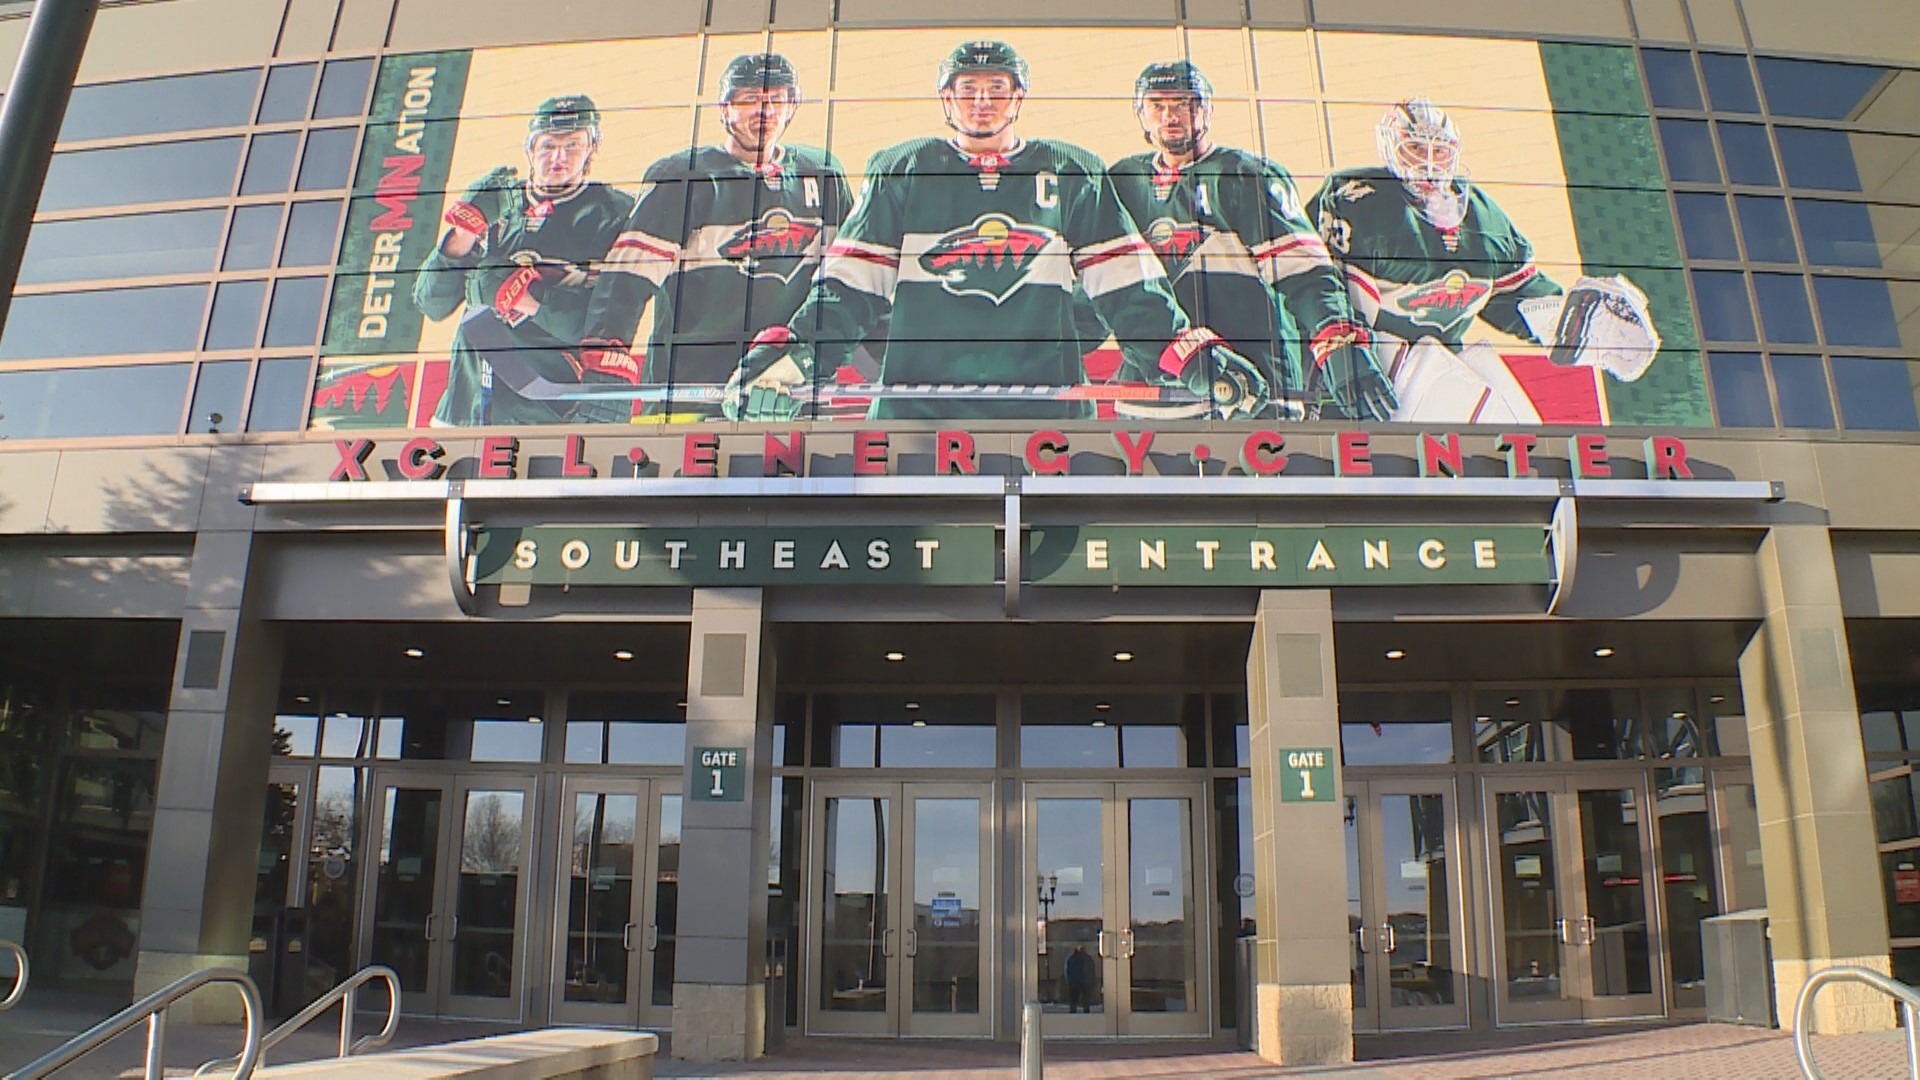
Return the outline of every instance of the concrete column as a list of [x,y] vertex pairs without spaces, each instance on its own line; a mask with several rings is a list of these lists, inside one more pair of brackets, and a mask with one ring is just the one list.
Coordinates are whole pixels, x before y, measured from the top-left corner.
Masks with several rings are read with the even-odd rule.
[[[250,616],[248,600],[252,556],[251,511],[235,501],[240,485],[258,477],[259,451],[238,448],[213,452],[194,548],[159,771],[144,891],[134,992],[138,998],[200,967],[219,966],[246,969],[282,644],[278,629]],[[223,988],[198,993],[180,1006],[198,1023],[239,1020],[238,997]]]
[[[694,590],[688,684],[687,760],[682,818],[677,955],[675,969],[672,1051],[676,1058],[695,1061],[750,1060],[763,1055],[766,1007],[764,979],[773,713],[773,655],[765,629],[762,593],[757,589],[702,589]],[[738,753],[740,786],[722,764],[725,798],[710,797],[716,782],[703,750]]]
[[[1780,1025],[1790,1027],[1799,990],[1812,972],[1835,965],[1859,965],[1890,974],[1889,940],[1858,709],[1830,537],[1822,524],[1774,525],[1757,554],[1767,615],[1739,662],[1749,728]],[[1815,1019],[1817,1032],[1846,1033],[1892,1028],[1894,1011],[1878,993],[1849,983],[1823,990]]]
[[[1259,1055],[1283,1066],[1342,1065],[1352,1061],[1352,1012],[1344,876],[1337,870],[1345,861],[1344,803],[1339,778],[1339,735],[1330,592],[1270,590],[1260,594],[1247,666],[1252,784],[1257,945],[1255,1022]],[[1289,750],[1325,750],[1331,767],[1314,780],[1320,801],[1286,801],[1301,794],[1299,774],[1283,758]]]

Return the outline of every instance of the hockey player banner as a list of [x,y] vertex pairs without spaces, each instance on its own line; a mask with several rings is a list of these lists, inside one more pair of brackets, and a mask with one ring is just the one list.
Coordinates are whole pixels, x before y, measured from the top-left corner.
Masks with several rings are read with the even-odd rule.
[[383,67],[329,313],[315,426],[494,426],[899,420],[1116,421],[1139,418],[1465,425],[1700,426],[1711,422],[1693,312],[1637,60],[1625,46],[1332,32],[1233,29],[1017,27],[806,32],[569,43],[390,58]]

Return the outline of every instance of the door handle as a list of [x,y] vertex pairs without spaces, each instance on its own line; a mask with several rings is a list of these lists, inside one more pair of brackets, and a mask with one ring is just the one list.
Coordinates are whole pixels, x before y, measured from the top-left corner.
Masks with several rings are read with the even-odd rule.
[[437,914],[429,913],[425,919],[423,927],[423,939],[430,942],[434,940],[434,934],[437,918]]
[[918,942],[917,929],[913,928],[909,928],[905,931],[906,937],[906,950],[905,955],[910,958],[917,956],[917,948]]
[[1354,928],[1357,951],[1361,954],[1365,954],[1370,951],[1367,938],[1368,927],[1361,925]]
[[458,919],[457,915],[449,915],[448,920],[449,927],[446,941],[451,942],[457,939],[458,929]]
[[1558,939],[1561,943],[1570,945],[1574,944],[1569,935],[1568,928],[1569,920],[1562,918],[1555,918],[1554,923]]
[[1106,943],[1108,931],[1103,929],[1096,932],[1096,951],[1099,956],[1106,959],[1109,955],[1107,948]]
[[623,925],[622,938],[623,949],[628,952],[633,952],[632,934],[635,927],[635,923],[629,922]]
[[1131,928],[1120,930],[1121,959],[1131,959],[1135,954],[1134,932]]
[[1397,936],[1390,922],[1384,922],[1380,925],[1384,935],[1384,952],[1389,953],[1397,952]]
[[881,943],[881,956],[890,958],[894,955],[893,946],[894,929],[888,928],[882,932]]
[[657,950],[659,939],[659,930],[657,924],[649,923],[646,929],[645,948],[650,952]]
[[1583,944],[1590,947],[1597,941],[1597,923],[1594,917],[1590,915],[1582,916],[1584,935]]

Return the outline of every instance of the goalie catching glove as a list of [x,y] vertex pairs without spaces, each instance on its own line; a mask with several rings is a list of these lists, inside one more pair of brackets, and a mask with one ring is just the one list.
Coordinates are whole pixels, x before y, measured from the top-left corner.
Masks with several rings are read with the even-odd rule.
[[1262,415],[1273,399],[1267,379],[1252,362],[1230,349],[1216,333],[1208,329],[1196,327],[1183,331],[1162,352],[1158,365],[1161,372],[1210,404],[1210,412],[1224,420],[1238,415],[1250,417]]
[[729,420],[767,421],[790,421],[802,411],[803,402],[793,395],[793,389],[812,383],[812,349],[797,340],[788,326],[775,326],[759,332],[726,386],[722,402],[722,413]]
[[1371,348],[1371,335],[1365,327],[1347,322],[1333,322],[1322,328],[1308,343],[1312,366],[1308,381],[1308,398],[1311,403],[1323,396],[1329,397],[1341,418],[1381,421],[1389,421],[1398,406],[1398,398],[1391,382],[1379,367]]
[[487,235],[493,222],[498,221],[502,216],[507,198],[519,182],[518,173],[513,167],[503,166],[490,172],[468,187],[459,199],[450,204],[444,216],[446,223],[454,229],[468,234],[471,239],[477,240]]
[[1663,344],[1649,312],[1645,294],[1622,275],[1604,277],[1580,277],[1564,295],[1536,297],[1521,303],[1520,312],[1537,338],[1551,349],[1550,357],[1557,366],[1596,366],[1621,382],[1633,382],[1644,374]]

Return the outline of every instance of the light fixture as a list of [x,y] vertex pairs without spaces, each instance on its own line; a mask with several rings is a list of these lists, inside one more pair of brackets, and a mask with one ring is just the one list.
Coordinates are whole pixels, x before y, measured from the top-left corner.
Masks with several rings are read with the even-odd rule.
[[1713,704],[1719,704],[1725,701],[1725,695],[1711,695],[1708,701]]
[[618,661],[631,661],[635,655],[631,650],[621,649],[613,653],[614,658]]
[[916,711],[920,709],[920,704],[915,701],[909,701],[904,704],[907,711]]
[[905,653],[897,651],[889,651],[884,655],[884,659],[889,662],[899,662],[905,660]]
[[1520,704],[1520,699],[1516,697],[1511,697],[1505,700],[1505,705],[1510,708],[1518,707]]
[[1675,720],[1684,720],[1687,714],[1683,711],[1676,710],[1671,713],[1671,718]]
[[1107,726],[1106,721],[1100,719],[1096,719],[1091,722],[1091,726],[1095,728],[1104,728]]
[[404,655],[408,657],[417,659],[424,657],[424,650],[417,647],[410,647],[404,650]]
[[1116,651],[1113,655],[1113,659],[1117,662],[1125,663],[1134,660],[1134,655],[1131,651]]
[[1602,646],[1593,650],[1593,655],[1598,658],[1609,658],[1613,656],[1615,651],[1612,647],[1606,646]]
[[676,701],[676,707],[683,709],[687,708],[688,702],[684,700]]
[[1402,649],[1390,649],[1385,652],[1385,658],[1389,660],[1396,660],[1403,659],[1406,654]]
[[496,706],[507,706],[511,704],[511,699],[507,697],[500,697],[496,699]]
[[538,724],[542,723],[542,717],[535,715],[531,715],[527,718],[527,722],[531,724]]
[[1485,723],[1491,721],[1491,716],[1483,714],[1475,716],[1476,722]]
[[915,728],[924,728],[927,726],[927,722],[922,719],[917,719],[912,722],[912,726]]
[[307,704],[311,703],[311,697],[307,695],[297,695],[294,700],[300,704]]
[[1111,704],[1107,702],[1097,702],[1094,707],[1096,711],[1103,712],[1111,711],[1112,707]]

